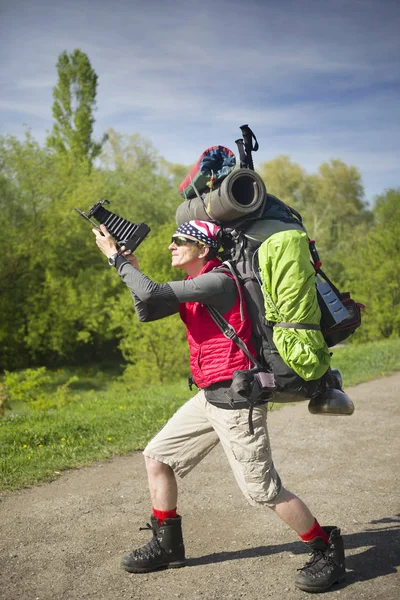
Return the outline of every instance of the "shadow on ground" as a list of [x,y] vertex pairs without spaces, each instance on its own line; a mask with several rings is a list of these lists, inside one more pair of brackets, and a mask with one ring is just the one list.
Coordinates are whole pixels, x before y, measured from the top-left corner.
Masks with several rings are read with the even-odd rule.
[[[346,581],[339,587],[344,587],[357,581],[366,581],[394,573],[400,565],[400,514],[393,517],[386,517],[376,521],[372,521],[367,525],[385,525],[380,528],[367,528],[363,531],[343,536],[346,551],[369,547],[359,553],[346,556],[346,566],[347,574]],[[292,543],[267,546],[261,546],[239,550],[211,554],[196,558],[188,559],[188,566],[196,566],[227,561],[245,559],[270,555],[286,552],[298,555],[307,553],[307,547],[301,541]]]

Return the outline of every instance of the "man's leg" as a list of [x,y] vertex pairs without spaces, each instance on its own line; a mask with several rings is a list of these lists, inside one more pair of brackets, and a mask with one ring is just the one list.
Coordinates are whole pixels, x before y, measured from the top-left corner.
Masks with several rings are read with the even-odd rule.
[[161,511],[170,511],[176,509],[178,492],[176,478],[174,472],[170,466],[146,456],[145,457],[145,462],[148,478],[148,482],[151,500],[153,509]]
[[306,591],[324,591],[344,577],[344,551],[339,529],[335,527],[322,528],[303,501],[283,487],[273,464],[266,419],[267,415],[266,406],[255,408],[253,415],[254,435],[250,434],[248,424],[248,410],[223,411],[214,407],[207,409],[212,413],[210,417],[219,436],[238,484],[248,501],[254,505],[265,505],[269,507],[308,544],[313,552],[313,559],[301,570],[295,581],[295,585]]
[[[310,530],[315,525],[315,519],[308,508],[303,501],[289,491],[284,489],[282,494],[281,494],[279,503],[271,506],[272,510],[276,513],[278,517],[296,532],[300,536]],[[326,536],[326,541],[329,539]]]
[[151,518],[153,537],[148,544],[129,553],[122,561],[122,567],[131,572],[146,572],[164,568],[177,568],[185,565],[185,553],[181,523],[181,518],[177,513],[177,484],[175,473],[183,478],[218,444],[219,439],[205,416],[204,408],[206,404],[204,393],[200,391],[178,411],[148,445],[144,451],[149,487],[153,510],[153,514]]

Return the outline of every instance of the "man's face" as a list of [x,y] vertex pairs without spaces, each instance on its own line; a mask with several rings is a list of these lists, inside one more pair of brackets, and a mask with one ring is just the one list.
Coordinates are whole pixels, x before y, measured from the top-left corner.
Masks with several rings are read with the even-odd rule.
[[204,255],[205,246],[192,241],[184,236],[180,236],[175,239],[173,238],[169,248],[171,252],[171,266],[185,269],[190,265],[194,264],[198,261],[203,262],[205,254]]

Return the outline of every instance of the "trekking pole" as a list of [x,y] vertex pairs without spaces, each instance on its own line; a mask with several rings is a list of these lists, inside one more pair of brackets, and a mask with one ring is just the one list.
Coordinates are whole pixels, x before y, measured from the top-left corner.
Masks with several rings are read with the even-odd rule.
[[259,145],[255,135],[247,124],[240,126],[242,132],[243,140],[241,137],[234,142],[237,144],[239,153],[240,161],[240,167],[249,169],[254,170],[254,166],[252,156],[252,152],[259,150]]

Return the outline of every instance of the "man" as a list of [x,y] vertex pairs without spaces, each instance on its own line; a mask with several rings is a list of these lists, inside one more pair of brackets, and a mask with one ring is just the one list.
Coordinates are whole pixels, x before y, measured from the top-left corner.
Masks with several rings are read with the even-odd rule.
[[132,293],[139,321],[150,321],[179,312],[187,328],[192,376],[199,390],[169,421],[145,448],[144,453],[153,510],[151,518],[153,537],[148,544],[131,552],[123,558],[122,567],[132,573],[147,572],[162,568],[176,568],[185,566],[185,554],[180,517],[177,512],[178,489],[175,475],[183,477],[220,442],[225,452],[237,482],[247,500],[254,505],[261,504],[269,507],[309,545],[313,553],[312,558],[297,574],[295,585],[305,591],[324,592],[345,575],[343,542],[337,527],[322,528],[304,503],[296,496],[284,488],[273,464],[267,428],[267,404],[255,405],[252,418],[254,433],[249,432],[247,401],[233,405],[230,388],[234,371],[246,370],[252,366],[249,359],[232,340],[226,339],[206,309],[206,304],[215,307],[235,329],[251,353],[255,355],[251,340],[251,323],[240,293],[231,275],[213,270],[221,264],[217,257],[220,228],[212,223],[197,220],[182,224],[173,235],[169,248],[172,258],[172,266],[186,270],[186,280],[157,284],[141,273],[135,257],[117,249],[116,244],[103,225],[93,230],[98,247],[108,258]]

